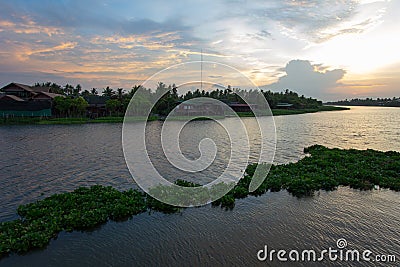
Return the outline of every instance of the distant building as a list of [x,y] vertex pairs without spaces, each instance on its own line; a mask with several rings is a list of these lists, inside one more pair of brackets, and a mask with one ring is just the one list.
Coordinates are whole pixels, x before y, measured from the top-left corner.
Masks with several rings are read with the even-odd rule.
[[281,109],[289,109],[293,107],[293,104],[287,103],[277,103],[276,108]]
[[223,116],[224,114],[224,110],[222,106],[223,105],[216,104],[216,103],[198,100],[194,101],[191,100],[184,102],[175,107],[174,114],[178,116]]
[[3,92],[7,95],[14,95],[21,98],[25,100],[29,100],[40,92],[49,92],[49,88],[45,87],[31,87],[31,86],[18,83],[11,83],[1,88],[2,93]]
[[24,100],[16,96],[12,95],[9,95],[3,94],[0,96],[0,100],[4,102],[23,102]]
[[229,107],[231,107],[233,111],[238,112],[252,112],[252,109],[256,109],[257,107],[257,105],[255,104],[247,104],[235,103],[231,103],[230,102]]
[[0,89],[2,93],[0,96],[0,117],[19,117],[23,116],[27,117],[44,116],[52,116],[52,111],[53,101],[55,97],[60,96],[65,97],[61,95],[48,92],[50,88],[46,87],[31,87],[31,86],[18,83],[11,83]]
[[45,92],[38,92],[37,94],[32,97],[32,99],[37,101],[42,100],[48,100],[53,101],[55,97],[60,96],[65,97],[62,95],[53,93]]
[[106,103],[110,98],[111,97],[103,96],[93,95],[89,95],[84,97],[84,99],[88,102],[87,113],[88,117],[92,118],[103,117],[109,115],[106,108]]

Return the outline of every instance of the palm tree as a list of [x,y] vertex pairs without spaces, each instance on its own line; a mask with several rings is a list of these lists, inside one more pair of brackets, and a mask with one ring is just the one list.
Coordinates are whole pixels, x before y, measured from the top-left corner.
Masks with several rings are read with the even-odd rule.
[[82,88],[80,84],[77,84],[75,88],[73,90],[73,94],[74,96],[78,96],[79,94],[82,90]]
[[131,93],[133,94],[129,97],[133,97],[133,95],[143,86],[141,85],[134,85],[132,88]]
[[64,87],[64,94],[67,95],[72,95],[72,94],[74,87],[72,85],[66,84]]
[[91,94],[94,95],[98,95],[98,92],[96,88],[92,88],[91,90]]
[[118,98],[121,102],[122,99],[123,93],[123,88],[119,88],[117,90],[118,94]]
[[112,89],[108,86],[103,90],[102,95],[104,96],[111,97],[115,95],[115,93],[113,89]]

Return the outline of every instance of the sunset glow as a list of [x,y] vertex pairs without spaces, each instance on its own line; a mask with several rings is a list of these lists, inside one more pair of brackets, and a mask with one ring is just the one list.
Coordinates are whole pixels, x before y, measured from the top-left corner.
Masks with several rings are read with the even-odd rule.
[[[291,89],[305,95],[330,100],[351,97],[389,97],[398,95],[400,84],[400,46],[399,17],[400,5],[398,1],[381,0],[360,1],[352,0],[330,1],[253,1],[249,2],[209,1],[197,3],[151,1],[120,1],[116,3],[109,1],[37,1],[1,1],[0,6],[0,86],[15,81],[30,84],[49,81],[60,83],[80,84],[85,88],[113,86],[128,89],[143,82],[156,72],[175,64],[199,60],[201,49],[205,60],[227,64],[238,69],[247,75],[260,87],[275,90]],[[232,86],[241,86],[231,81]]]

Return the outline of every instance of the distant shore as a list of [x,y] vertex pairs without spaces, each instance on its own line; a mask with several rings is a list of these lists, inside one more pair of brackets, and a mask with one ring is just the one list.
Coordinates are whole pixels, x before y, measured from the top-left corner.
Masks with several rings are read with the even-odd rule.
[[[29,117],[16,117],[12,118],[4,118],[0,119],[0,125],[54,125],[58,124],[65,125],[77,124],[96,123],[123,123],[125,117],[100,117],[95,119],[85,118],[86,117],[78,118],[51,118]],[[272,109],[273,116],[292,115],[320,112],[327,111],[333,111],[348,110],[350,109],[345,107],[327,106],[321,106],[321,107],[310,109]],[[238,115],[240,117],[254,117],[253,113],[249,112],[239,112]],[[160,118],[156,116],[151,116],[146,120],[151,121],[157,120]],[[144,116],[143,118],[138,118],[138,122],[139,121],[145,120]]]
[[353,104],[349,103],[349,104],[344,103],[340,103],[336,104],[327,103],[326,105],[333,105],[339,107],[382,107],[395,108],[399,108],[400,106],[400,104],[394,105],[388,105],[370,104]]
[[[290,115],[295,115],[308,113],[312,113],[328,111],[338,111],[349,110],[351,109],[346,107],[326,106],[321,106],[317,108],[301,109],[272,109],[272,112],[274,116]],[[254,116],[250,113],[238,113],[240,117],[251,117]]]

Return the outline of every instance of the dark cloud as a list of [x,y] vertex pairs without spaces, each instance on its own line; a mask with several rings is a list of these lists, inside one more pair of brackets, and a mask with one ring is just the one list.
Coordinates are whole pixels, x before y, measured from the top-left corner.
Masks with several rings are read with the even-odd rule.
[[339,69],[320,71],[320,65],[312,65],[309,61],[303,60],[292,60],[286,65],[285,69],[286,75],[280,77],[277,82],[263,87],[264,88],[282,91],[282,90],[289,89],[305,95],[319,98],[323,98],[328,94],[330,89],[340,86],[339,80],[343,78],[346,72],[342,69]]
[[226,87],[220,84],[213,84],[212,87],[214,89],[220,89],[225,90],[226,88]]
[[3,86],[12,82],[16,82],[17,81],[25,84],[32,85],[36,82],[45,82],[49,81],[58,83],[63,84],[65,84],[72,81],[68,81],[64,76],[56,74],[39,72],[37,71],[32,71],[30,72],[0,72],[0,79],[1,83],[0,86]]
[[120,27],[123,33],[128,34],[140,34],[165,32],[180,31],[185,31],[189,29],[188,27],[184,27],[179,20],[169,20],[161,23],[148,19],[136,19],[134,20],[128,20],[120,23]]
[[247,33],[249,34],[246,35],[250,38],[255,39],[261,41],[268,39],[272,37],[272,34],[269,32],[265,30],[262,30],[254,34]]
[[57,27],[74,32],[77,35],[88,37],[93,36],[118,34],[123,36],[145,34],[149,35],[164,32],[178,32],[184,40],[200,41],[193,37],[191,27],[183,25],[178,16],[170,18],[158,19],[149,18],[147,13],[137,13],[136,9],[140,9],[141,3],[136,3],[132,1],[121,1],[118,3],[108,4],[102,1],[89,0],[87,1],[52,1],[48,0],[40,1],[27,1],[18,0],[8,3],[1,4],[0,15],[3,19],[15,22],[33,21],[38,25],[46,27]]
[[74,85],[79,84],[85,89],[98,88],[103,88],[107,86],[110,86],[114,88],[121,87],[122,84],[127,89],[136,84],[140,84],[144,82],[144,80],[132,79],[127,78],[111,79],[105,75],[104,78],[93,78],[95,79],[87,78],[73,78],[66,76],[58,74],[53,73],[41,72],[31,71],[33,72],[0,72],[0,88],[12,82],[16,82],[17,81],[24,84],[32,85],[37,82],[41,83],[50,81],[57,83],[61,85],[70,84]]
[[6,4],[2,4],[2,9],[0,12],[3,18],[8,18],[12,17],[13,21],[18,20],[21,18],[28,17],[42,25],[62,27],[77,27],[81,26],[98,28],[101,27],[109,27],[108,21],[113,18],[112,12],[105,10],[103,6],[97,1],[52,1],[48,0],[38,1],[25,1],[17,0]]
[[[58,1],[46,0],[40,1],[15,0],[0,2],[0,71],[4,71],[0,77],[0,82],[12,80],[24,82],[40,80],[73,81],[77,80],[95,84],[110,81],[131,83],[122,77],[125,72],[140,79],[145,78],[167,66],[187,61],[200,59],[200,49],[202,49],[205,60],[218,57],[218,61],[232,65],[249,72],[266,83],[264,77],[275,77],[283,75],[276,84],[270,85],[278,90],[289,88],[308,95],[317,96],[336,86],[344,74],[344,70],[330,70],[322,65],[313,65],[307,61],[291,61],[285,68],[271,67],[268,62],[282,66],[288,58],[301,57],[305,44],[324,42],[339,35],[361,33],[379,21],[378,11],[386,4],[365,4],[357,0],[338,0],[328,1],[316,0],[224,1],[207,0],[203,1],[173,1],[165,2],[160,0],[144,1],[121,0],[115,1],[79,0]],[[368,13],[359,15],[366,5],[370,6]],[[270,74],[271,68],[277,71]],[[313,46],[309,46],[308,55]],[[7,74],[16,71],[12,76]]]

